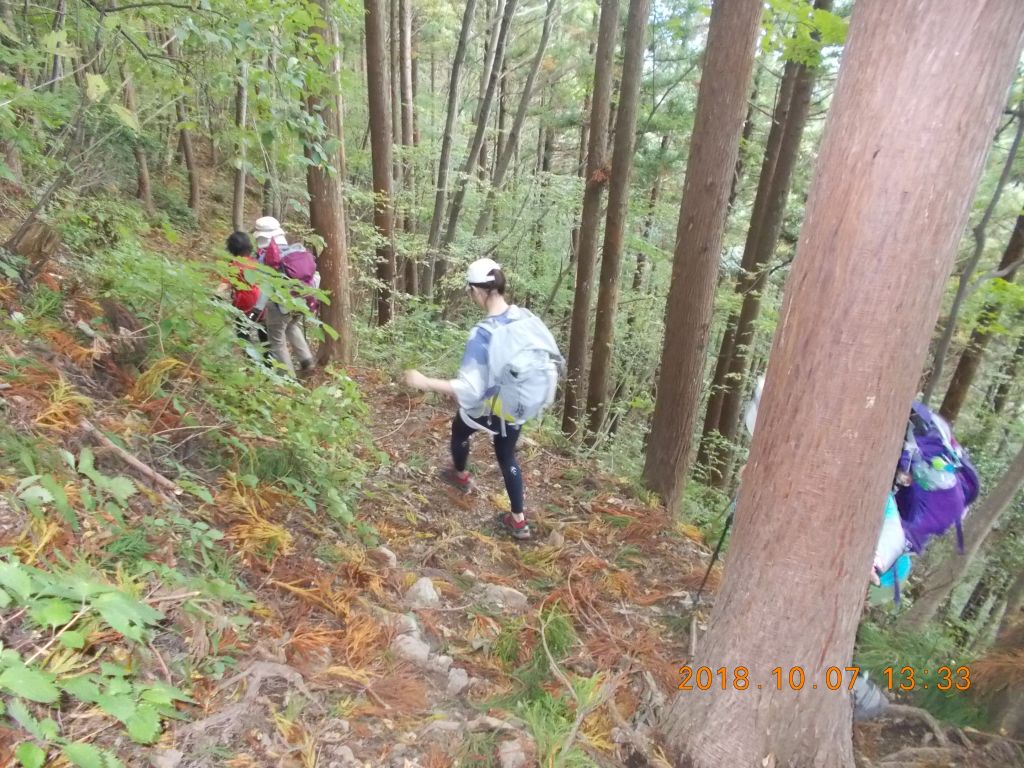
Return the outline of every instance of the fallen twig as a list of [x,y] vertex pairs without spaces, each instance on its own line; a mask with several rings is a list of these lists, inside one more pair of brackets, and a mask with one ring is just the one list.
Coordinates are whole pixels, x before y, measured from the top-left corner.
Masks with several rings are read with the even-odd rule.
[[108,438],[90,422],[86,419],[82,419],[81,427],[105,447],[109,449],[123,461],[158,486],[170,492],[176,496],[182,495],[183,490],[166,478],[113,442]]

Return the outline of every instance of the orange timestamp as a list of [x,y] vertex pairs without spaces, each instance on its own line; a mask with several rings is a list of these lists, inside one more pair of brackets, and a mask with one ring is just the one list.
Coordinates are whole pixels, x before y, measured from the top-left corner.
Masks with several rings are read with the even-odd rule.
[[778,666],[772,669],[768,680],[759,682],[750,680],[749,669],[744,666],[711,668],[706,666],[696,667],[684,666],[679,669],[681,679],[677,689],[688,691],[696,690],[705,691],[715,688],[721,690],[776,689],[802,690],[806,687],[813,689],[825,689],[836,691],[843,689],[852,690],[860,671],[860,667],[853,666],[841,667],[832,666],[827,668],[820,679],[806,674],[801,666],[785,667]]
[[970,666],[940,666],[933,670],[925,669],[919,669],[909,666],[904,666],[900,668],[888,667],[883,670],[886,686],[890,690],[911,691],[917,689],[927,689],[932,688],[942,691],[948,691],[952,690],[965,691],[971,687]]

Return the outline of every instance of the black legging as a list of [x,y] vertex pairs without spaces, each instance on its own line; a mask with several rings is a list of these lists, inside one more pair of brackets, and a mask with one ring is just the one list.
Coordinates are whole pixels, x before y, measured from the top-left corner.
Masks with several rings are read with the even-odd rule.
[[[510,503],[511,511],[516,514],[523,514],[524,504],[524,492],[521,471],[516,458],[516,446],[520,432],[520,427],[505,423],[505,435],[501,435],[501,423],[498,417],[491,415],[478,423],[496,433],[493,437],[494,450],[503,476]],[[455,468],[460,472],[465,471],[468,461],[471,437],[479,428],[470,427],[457,412],[452,422],[451,443],[451,452]]]

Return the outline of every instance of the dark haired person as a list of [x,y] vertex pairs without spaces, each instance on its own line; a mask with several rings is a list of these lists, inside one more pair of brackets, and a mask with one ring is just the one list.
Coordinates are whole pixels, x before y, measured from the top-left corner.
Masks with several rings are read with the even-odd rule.
[[[414,369],[406,372],[405,383],[412,388],[444,394],[456,399],[460,407],[452,422],[450,446],[453,465],[442,472],[443,479],[464,492],[469,492],[471,482],[467,467],[471,436],[477,432],[484,431],[492,435],[495,452],[510,502],[510,512],[497,516],[500,526],[519,541],[531,538],[531,531],[524,514],[524,491],[522,474],[516,456],[516,447],[523,421],[539,414],[552,401],[558,376],[552,361],[562,360],[550,332],[528,311],[506,302],[506,278],[499,265],[491,259],[480,259],[470,265],[466,275],[467,290],[473,302],[487,314],[470,332],[456,379],[430,379]],[[499,371],[505,371],[513,360],[517,362],[519,380],[512,385],[500,378]],[[532,366],[532,353],[541,362]]]
[[[266,349],[268,333],[261,319],[260,299],[261,291],[258,285],[247,280],[245,273],[247,269],[252,269],[257,265],[253,255],[253,247],[249,235],[243,231],[235,231],[227,238],[226,247],[228,251],[234,258],[230,267],[237,269],[236,280],[244,285],[244,289],[236,284],[227,283],[230,293],[233,306],[243,313],[256,328],[260,344]],[[244,319],[239,317],[236,323],[236,332],[239,338],[247,340],[251,339],[251,325]]]

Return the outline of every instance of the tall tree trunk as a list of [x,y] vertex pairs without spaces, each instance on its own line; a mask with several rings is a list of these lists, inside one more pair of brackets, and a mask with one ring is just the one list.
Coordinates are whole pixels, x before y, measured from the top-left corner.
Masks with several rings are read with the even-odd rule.
[[[780,766],[853,768],[850,699],[827,688],[827,668],[838,668],[846,685],[868,570],[881,522],[880,516],[930,331],[988,146],[1024,42],[1024,6],[1011,0],[991,0],[977,4],[924,4],[919,0],[859,3],[853,16],[775,342],[731,542],[729,564],[692,667],[747,668],[748,689],[720,688],[675,698],[667,718],[667,742],[678,761],[694,768],[759,765],[766,759]],[[714,60],[715,20],[712,16],[705,86]],[[788,675],[799,666],[807,684],[796,690]],[[777,686],[771,669],[782,666],[783,682]],[[901,344],[891,344],[892,329],[899,327]]]
[[497,164],[503,152],[506,138],[508,91],[508,62],[506,58],[502,63],[497,102],[497,108],[495,134],[494,168],[490,171],[492,180],[496,173]]
[[[400,30],[401,94],[402,136],[405,158],[403,165],[403,187],[405,191],[406,208],[403,220],[405,233],[415,233],[416,227],[412,148],[417,140],[414,124],[414,115],[411,0],[399,0]],[[417,263],[411,254],[407,254],[405,260],[405,291],[411,295],[419,294]]]
[[[518,0],[505,0],[505,6],[495,46],[495,57],[486,91],[480,105],[480,109],[476,117],[476,131],[455,193],[449,205],[448,220],[442,244],[442,249],[447,249],[455,239],[458,221],[463,205],[469,178],[476,163],[484,140],[490,107],[496,90],[499,71],[503,60],[512,18]],[[435,277],[443,277],[447,263],[442,259],[436,264]]]
[[[189,181],[189,192],[188,205],[190,209],[198,215],[200,203],[200,180],[198,166],[194,151],[191,131],[186,127],[189,120],[188,108],[185,101],[186,95],[180,95],[175,101],[175,106],[178,123],[180,145]],[[167,41],[167,49],[169,56],[173,59],[181,59],[178,40],[172,36]]]
[[537,73],[543,60],[549,39],[554,16],[555,0],[547,0],[545,18],[540,42],[528,73],[521,99],[509,133],[505,142],[498,144],[499,157],[496,162],[490,189],[474,230],[474,236],[481,238],[489,228],[497,191],[501,189],[524,125],[532,96]]
[[[651,188],[648,201],[648,211],[643,224],[641,240],[649,245],[651,241],[656,210],[665,171],[661,165],[669,145],[670,135],[666,133],[663,137],[658,152],[659,164]],[[642,249],[638,249],[636,256],[636,263],[633,275],[631,289],[636,294],[640,294],[642,290],[643,280],[647,262],[647,255]],[[636,310],[632,308],[628,314],[627,323],[631,327],[635,324],[636,316]]]
[[713,9],[678,222],[672,275],[667,303],[661,370],[643,474],[645,483],[673,509],[678,503],[691,458],[690,437],[700,400],[700,389],[729,192],[735,167],[751,78],[756,37],[760,26],[761,5],[754,0],[735,0],[714,4]]
[[[740,276],[737,288],[742,297],[742,304],[736,327],[733,351],[726,376],[718,429],[721,439],[717,445],[734,454],[730,447],[735,438],[742,400],[746,390],[746,373],[754,339],[755,325],[760,313],[762,295],[767,277],[767,267],[775,252],[807,119],[817,69],[787,61],[786,70],[793,83],[788,106],[778,125],[781,136],[776,160],[767,186],[759,188],[752,215],[753,225],[748,233],[745,251],[751,251],[750,257],[742,260],[749,265]],[[815,0],[815,10],[831,11],[832,0]],[[712,460],[712,466],[729,463],[720,456],[718,461]],[[719,488],[725,478],[720,474]]]
[[587,402],[588,420],[588,443],[593,445],[606,425],[609,403],[612,358],[614,349],[614,331],[618,304],[619,282],[634,153],[637,111],[642,74],[645,39],[651,5],[650,0],[630,0],[623,40],[623,65],[609,187],[608,206],[602,250],[598,297]]
[[246,159],[246,142],[243,134],[246,129],[248,102],[248,62],[243,59],[239,63],[239,72],[236,84],[235,105],[235,127],[239,135],[236,147],[232,216],[233,226],[236,231],[245,229]]
[[[801,67],[794,62],[787,62],[777,94],[772,120],[767,139],[744,251],[736,284],[736,291],[742,298],[748,275],[752,276],[755,266],[754,259],[758,251],[752,244],[757,242],[761,234],[767,199],[770,197],[794,90]],[[720,436],[722,407],[730,383],[728,377],[735,349],[739,312],[729,313],[723,334],[708,394],[705,416],[696,464],[706,469],[708,482],[715,487],[722,486],[727,474],[723,469],[728,462],[726,453],[722,449]],[[749,113],[743,131],[751,126]]]
[[[400,15],[399,0],[388,0],[389,16],[389,23],[386,25],[390,65],[388,82],[390,89],[391,126],[393,139],[392,147],[404,145],[401,105]],[[396,198],[400,192],[403,176],[398,157],[393,157],[392,178],[393,190]],[[402,214],[396,205],[392,214],[399,222],[397,226],[401,228],[400,218]]]
[[[62,78],[62,56],[58,53],[53,56],[50,77],[50,90],[55,92],[58,85],[58,81]],[[55,10],[54,18],[52,26],[52,31],[56,33],[60,32],[64,27],[66,12],[66,0],[58,0],[57,6]]]
[[455,120],[458,111],[459,99],[459,79],[467,48],[467,43],[471,29],[476,0],[467,0],[463,16],[461,29],[452,65],[447,101],[447,112],[438,165],[433,213],[428,238],[428,248],[427,257],[430,261],[430,269],[425,271],[425,280],[422,289],[425,296],[432,297],[439,257],[435,254],[440,243],[441,229],[447,194],[448,175]]
[[935,572],[931,574],[923,589],[911,606],[899,619],[899,627],[921,631],[927,626],[968,570],[1001,517],[1011,506],[1017,494],[1024,485],[1024,446],[1003,474],[1001,479],[970,516],[965,531],[963,556],[956,553],[949,556]]
[[741,135],[741,143],[729,196],[727,210],[731,212],[742,181],[747,158],[751,153],[748,147],[754,130],[757,112],[757,101],[760,91],[761,69],[757,69],[754,78],[753,87],[748,106],[746,117]]
[[[1001,371],[1000,380],[993,397],[992,406],[993,413],[997,415],[1004,413],[1013,386],[1016,381],[1017,373],[1024,361],[1024,335],[1022,335],[1014,352]],[[1019,327],[1024,319],[1024,312],[1018,316],[1018,322],[1015,327]]]
[[607,141],[615,47],[618,25],[619,0],[602,0],[596,47],[583,200],[578,239],[574,250],[576,261],[575,287],[571,318],[562,428],[565,435],[573,435],[582,424],[585,373],[589,346],[589,323],[593,276],[596,264],[602,196],[608,180],[607,155]]
[[[137,171],[137,196],[142,202],[147,215],[153,216],[155,212],[152,195],[152,189],[147,155],[140,136],[134,136],[133,141],[133,153],[136,159]],[[125,108],[133,115],[137,115],[137,108],[134,88],[130,76],[122,66],[121,73],[124,84],[124,96]]]
[[[310,164],[307,169],[307,189],[310,195],[310,219],[312,227],[324,241],[324,246],[319,255],[318,266],[322,279],[322,287],[330,296],[330,302],[321,307],[321,320],[333,328],[339,336],[335,339],[326,334],[318,352],[318,364],[324,365],[333,360],[345,365],[351,361],[352,352],[350,284],[347,251],[346,222],[343,191],[344,178],[339,174],[330,172],[327,165],[342,169],[344,147],[340,101],[310,96],[306,103],[310,116],[321,114],[328,133],[340,139],[337,155],[331,152],[324,165]],[[321,11],[326,25],[318,31],[326,39],[336,43],[338,39],[337,27],[328,0],[320,0]],[[336,44],[331,67],[332,72],[340,72],[340,52]]]
[[936,346],[930,371],[922,396],[922,401],[928,405],[935,390],[940,384],[947,353],[955,331],[958,316],[966,298],[971,278],[984,252],[987,235],[987,228],[1009,179],[1019,147],[1024,136],[1024,103],[1017,108],[1018,125],[1001,174],[991,199],[980,221],[973,231],[974,248],[958,279],[957,288],[949,314],[945,321],[940,339]]
[[[988,343],[993,334],[993,326],[999,318],[1000,305],[994,301],[988,301],[982,309],[967,346],[962,353],[940,408],[940,415],[951,423],[955,422],[966,399],[985,352]],[[1000,271],[1010,270],[1002,277],[1006,282],[1013,282],[1016,270],[1010,268],[1019,262],[1024,254],[1024,213],[1017,217],[1014,229],[999,266]]]
[[377,277],[381,284],[377,289],[377,323],[382,326],[390,322],[392,315],[392,295],[395,277],[395,260],[393,244],[392,188],[391,184],[392,162],[391,142],[392,132],[387,75],[387,50],[385,42],[385,19],[380,0],[364,0],[368,95],[369,103],[369,123],[375,203],[374,210],[374,223],[380,243],[377,247]]
[[[22,167],[20,154],[17,145],[13,138],[0,138],[0,147],[4,155],[4,160],[14,179],[20,181],[22,177]],[[0,9],[2,9],[2,18],[11,30],[16,30],[16,24],[13,9],[14,0],[0,0]],[[18,65],[14,70],[15,81],[23,88],[27,87],[28,82],[27,68],[23,65]],[[19,113],[17,122],[21,124],[23,116]]]

